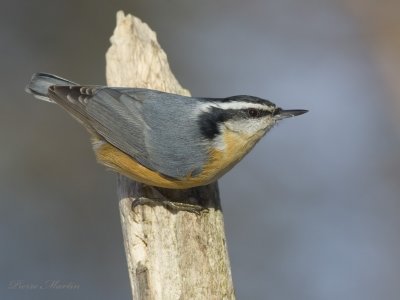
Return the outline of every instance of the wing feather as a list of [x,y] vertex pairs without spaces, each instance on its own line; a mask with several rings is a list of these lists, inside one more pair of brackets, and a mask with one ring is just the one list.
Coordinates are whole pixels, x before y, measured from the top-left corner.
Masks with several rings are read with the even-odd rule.
[[[197,129],[193,122],[197,122],[195,111],[195,101],[191,98],[144,89],[71,86],[51,86],[50,91],[50,97],[82,122],[88,129],[97,133],[107,141],[132,157],[141,164],[150,169],[172,178],[181,179],[187,176],[198,174],[202,169],[203,165],[207,158],[207,149]],[[184,116],[177,122],[178,117]]]

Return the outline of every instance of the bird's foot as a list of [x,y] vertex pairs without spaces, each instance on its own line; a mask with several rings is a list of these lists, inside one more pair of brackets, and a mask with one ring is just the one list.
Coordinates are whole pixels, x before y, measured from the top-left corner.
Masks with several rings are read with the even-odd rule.
[[138,197],[133,200],[131,207],[133,211],[137,206],[142,205],[148,205],[153,206],[162,205],[167,208],[176,211],[185,211],[193,213],[199,215],[204,212],[208,212],[208,208],[195,204],[188,203],[184,202],[173,201],[164,196],[157,188],[149,186],[145,187],[151,189],[151,196],[145,197]]
[[134,210],[137,206],[142,205],[146,205],[153,206],[162,205],[169,209],[177,211],[186,211],[194,213],[199,215],[203,212],[207,212],[209,210],[199,205],[179,202],[177,202],[165,199],[158,199],[152,198],[152,199],[144,197],[139,197],[134,199],[132,203],[132,210]]

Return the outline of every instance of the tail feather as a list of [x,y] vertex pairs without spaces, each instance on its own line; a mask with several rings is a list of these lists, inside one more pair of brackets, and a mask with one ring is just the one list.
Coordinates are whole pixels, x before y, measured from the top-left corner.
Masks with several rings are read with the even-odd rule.
[[34,95],[34,97],[45,101],[55,102],[49,98],[48,90],[50,86],[57,85],[67,86],[70,85],[78,85],[73,82],[51,74],[43,73],[35,73],[32,77],[30,82],[26,87],[25,91]]

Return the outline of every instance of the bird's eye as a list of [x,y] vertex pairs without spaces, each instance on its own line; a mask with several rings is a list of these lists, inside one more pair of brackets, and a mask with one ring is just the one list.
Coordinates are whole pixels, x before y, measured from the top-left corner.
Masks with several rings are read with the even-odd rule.
[[250,117],[255,118],[259,116],[259,112],[258,110],[254,108],[250,108],[250,110],[249,108],[247,112],[249,116]]

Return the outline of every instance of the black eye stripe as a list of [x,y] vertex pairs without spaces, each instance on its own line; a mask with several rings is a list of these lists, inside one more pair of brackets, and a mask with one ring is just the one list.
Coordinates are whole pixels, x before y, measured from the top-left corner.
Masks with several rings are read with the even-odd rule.
[[274,117],[275,115],[279,115],[281,113],[282,109],[280,108],[276,108],[273,113]]
[[248,117],[253,118],[258,118],[266,116],[271,114],[271,112],[267,110],[254,108],[247,108],[249,109],[245,109],[245,111]]

